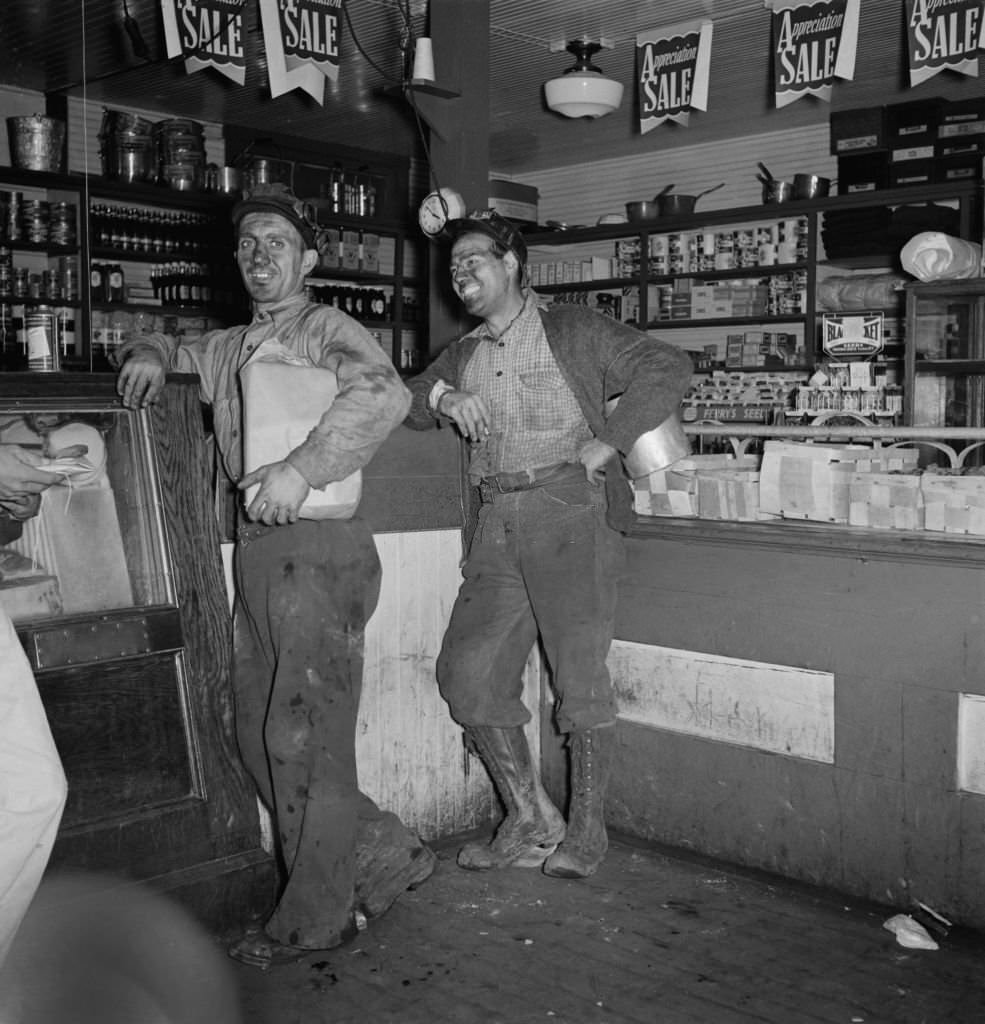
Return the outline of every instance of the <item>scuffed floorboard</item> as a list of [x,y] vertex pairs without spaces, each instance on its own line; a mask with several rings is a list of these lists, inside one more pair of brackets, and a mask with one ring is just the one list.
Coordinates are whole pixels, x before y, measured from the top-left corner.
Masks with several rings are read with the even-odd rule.
[[480,874],[462,871],[453,863],[456,844],[441,844],[436,874],[419,890],[408,894],[348,947],[264,974],[237,964],[247,1024],[687,1024],[770,1022],[781,1024],[976,1024],[985,1021],[985,936],[952,930],[936,951],[905,950],[882,924],[896,909],[864,905],[824,892],[626,841],[616,841],[597,876],[585,881],[554,880],[532,869]]

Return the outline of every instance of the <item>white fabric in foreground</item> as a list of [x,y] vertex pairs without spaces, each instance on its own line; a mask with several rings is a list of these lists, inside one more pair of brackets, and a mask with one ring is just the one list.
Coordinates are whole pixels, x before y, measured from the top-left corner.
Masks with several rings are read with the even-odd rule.
[[922,232],[910,239],[901,250],[901,262],[903,269],[922,281],[947,280],[977,277],[981,275],[982,245],[939,232]]

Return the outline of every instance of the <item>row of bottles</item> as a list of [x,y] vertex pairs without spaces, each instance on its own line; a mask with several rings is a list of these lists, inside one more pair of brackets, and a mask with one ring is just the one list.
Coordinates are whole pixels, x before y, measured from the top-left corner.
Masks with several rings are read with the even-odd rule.
[[153,266],[150,279],[154,297],[164,305],[180,307],[210,305],[213,301],[212,277],[209,267],[205,264],[189,262],[174,262]]
[[177,307],[195,307],[220,306],[227,309],[243,305],[242,288],[236,267],[213,267],[205,263],[189,261],[173,261],[152,266],[149,275],[150,286],[127,288],[124,268],[121,264],[93,263],[90,270],[90,289],[92,302],[96,304],[130,304],[138,307],[141,303]]
[[335,164],[329,171],[328,180],[320,185],[319,197],[325,212],[347,216],[372,218],[378,215],[380,208],[380,197],[381,179],[371,174],[368,168],[364,166],[354,173],[346,171],[339,164]]
[[[394,319],[393,296],[383,289],[337,283],[328,283],[308,287],[307,294],[313,301],[336,307],[358,320],[390,320]],[[415,296],[405,293],[403,299],[402,320],[407,323],[417,323],[422,321],[423,311]]]
[[92,302],[101,302],[122,303],[126,301],[125,282],[125,272],[120,264],[114,264],[92,263],[90,267],[90,290]]
[[90,207],[90,222],[91,242],[93,246],[141,254],[160,255],[182,254],[193,255],[232,246],[231,233],[228,223],[220,225],[218,217],[212,213],[128,207],[105,203],[93,203]]

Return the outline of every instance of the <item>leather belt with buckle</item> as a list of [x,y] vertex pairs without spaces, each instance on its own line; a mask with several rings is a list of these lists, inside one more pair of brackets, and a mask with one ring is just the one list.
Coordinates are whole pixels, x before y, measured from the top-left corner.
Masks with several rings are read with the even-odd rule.
[[566,462],[514,472],[506,472],[488,476],[480,480],[479,485],[481,494],[509,493],[535,488],[571,476],[584,475],[584,468],[578,463]]

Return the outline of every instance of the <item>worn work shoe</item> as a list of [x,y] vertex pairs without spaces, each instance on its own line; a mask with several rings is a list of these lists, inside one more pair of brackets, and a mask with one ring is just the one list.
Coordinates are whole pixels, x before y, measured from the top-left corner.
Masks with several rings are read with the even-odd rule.
[[356,880],[355,884],[356,904],[368,919],[382,916],[405,891],[418,887],[430,877],[437,863],[436,855],[410,830],[405,827],[395,815],[387,813],[377,820],[363,823],[360,827],[356,851]]
[[543,871],[552,877],[573,878],[585,878],[594,874],[607,852],[608,842],[604,819],[604,795],[608,780],[615,727],[604,727],[569,735],[571,793],[567,834],[562,844],[544,863]]
[[228,947],[227,952],[231,958],[245,964],[267,971],[272,967],[295,963],[308,957],[321,954],[344,945],[357,936],[360,930],[356,921],[353,917],[338,935],[337,939],[318,949],[294,946],[282,943],[274,939],[260,926],[253,926],[246,931],[242,938]]
[[522,727],[500,727],[474,726],[468,729],[469,737],[487,768],[507,813],[490,843],[475,842],[464,845],[458,853],[458,865],[468,870],[486,870],[508,867],[540,867],[555,850],[565,834],[564,819],[544,789],[538,772],[534,769],[528,744]]

